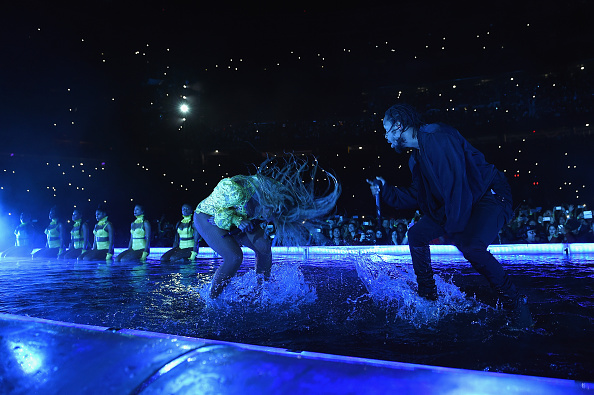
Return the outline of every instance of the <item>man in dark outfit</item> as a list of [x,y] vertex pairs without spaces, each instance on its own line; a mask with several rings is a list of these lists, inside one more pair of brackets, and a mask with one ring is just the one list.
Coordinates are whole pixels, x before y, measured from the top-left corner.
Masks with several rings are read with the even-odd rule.
[[464,139],[456,129],[444,124],[424,124],[415,109],[405,104],[393,106],[387,110],[383,122],[388,142],[399,153],[407,149],[412,149],[409,165],[412,175],[412,185],[407,188],[388,186],[381,177],[369,181],[373,195],[380,194],[383,201],[397,209],[421,208],[423,217],[408,230],[408,238],[413,266],[417,279],[419,295],[430,300],[437,300],[437,291],[432,270],[429,241],[447,234],[475,270],[484,276],[501,295],[505,306],[513,311],[514,320],[520,326],[530,326],[531,320],[525,298],[520,296],[517,289],[499,263],[487,248],[496,238],[500,229],[512,217],[511,189],[504,176],[495,166],[486,162],[484,156]]

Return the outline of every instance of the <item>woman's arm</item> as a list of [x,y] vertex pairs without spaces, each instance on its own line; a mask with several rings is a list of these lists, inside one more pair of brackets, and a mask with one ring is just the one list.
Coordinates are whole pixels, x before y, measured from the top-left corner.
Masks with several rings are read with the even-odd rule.
[[193,233],[194,241],[194,246],[193,251],[197,253],[199,249],[200,235],[198,231],[196,230],[195,229]]
[[113,227],[112,227],[111,223],[108,223],[106,227],[108,233],[109,243],[108,253],[113,255],[114,251],[114,242],[115,240]]
[[145,252],[150,252],[151,229],[150,222],[146,220],[145,219],[144,224],[145,237],[146,243]]
[[132,248],[133,238],[133,225],[134,223],[131,224],[130,235],[129,244],[127,248],[130,249]]
[[88,249],[90,245],[89,238],[89,228],[86,222],[81,225],[81,226],[83,237],[83,250],[87,250]]
[[[178,230],[180,226],[181,222],[179,220],[175,227],[174,236],[173,248],[175,248],[179,247],[179,234]],[[198,233],[195,231],[194,229],[194,233]],[[193,227],[193,224],[192,225]]]
[[202,212],[212,215],[215,225],[221,229],[230,230],[231,226],[239,226],[243,220],[247,219],[245,215],[237,211],[237,207],[243,206],[250,198],[246,189],[229,178],[220,181],[209,196],[199,204]]

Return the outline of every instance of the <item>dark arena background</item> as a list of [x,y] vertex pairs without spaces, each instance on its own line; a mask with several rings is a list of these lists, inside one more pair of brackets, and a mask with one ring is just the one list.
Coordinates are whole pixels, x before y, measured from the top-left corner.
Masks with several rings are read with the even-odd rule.
[[[302,155],[337,176],[343,190],[335,210],[336,218],[356,220],[360,225],[375,223],[376,207],[366,179],[381,175],[392,185],[409,185],[408,154],[396,154],[386,141],[382,121],[385,110],[395,103],[411,103],[428,121],[451,124],[505,174],[513,190],[515,217],[574,216],[592,229],[591,209],[594,204],[594,35],[591,30],[594,2],[587,0],[478,2],[474,1],[348,2],[335,6],[302,2],[270,4],[187,1],[131,1],[99,0],[94,2],[48,1],[3,2],[0,11],[0,251],[14,245],[14,232],[22,212],[31,212],[42,248],[50,209],[55,205],[61,218],[68,223],[75,207],[94,225],[97,205],[104,205],[115,228],[117,249],[127,246],[134,205],[142,204],[156,234],[155,247],[169,247],[163,224],[176,224],[183,203],[196,207],[223,177],[253,173],[265,158],[290,154]],[[382,207],[382,217],[409,220],[417,213]],[[572,380],[571,374],[558,373],[548,376]],[[12,291],[0,289],[0,296],[9,300]],[[582,368],[579,379],[594,381]],[[591,259],[579,262],[591,269]],[[196,275],[184,273],[187,282]],[[324,187],[323,176],[315,182]]]
[[393,103],[406,102],[418,107],[428,121],[451,123],[509,177],[515,202],[550,208],[558,204],[593,204],[591,161],[594,62],[590,54],[594,38],[589,29],[590,2],[499,2],[486,12],[476,3],[462,2],[455,6],[432,2],[404,5],[363,4],[346,6],[219,6],[179,1],[159,3],[100,1],[91,6],[73,2],[61,4],[4,5],[2,15],[3,57],[1,77],[2,123],[0,214],[6,222],[25,209],[43,223],[51,206],[56,205],[68,219],[75,204],[89,218],[99,202],[105,202],[113,224],[125,234],[135,203],[145,204],[148,217],[176,219],[182,203],[197,204],[223,176],[248,173],[267,156],[291,152],[316,155],[321,165],[338,176],[344,190],[336,211],[341,215],[373,215],[375,206],[364,179],[378,175],[397,185],[410,181],[406,155],[396,155],[383,138],[383,112]]

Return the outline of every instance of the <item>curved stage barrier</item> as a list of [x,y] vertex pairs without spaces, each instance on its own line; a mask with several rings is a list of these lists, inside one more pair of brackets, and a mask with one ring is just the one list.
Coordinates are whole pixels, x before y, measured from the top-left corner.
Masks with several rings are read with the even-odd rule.
[[590,393],[594,388],[592,383],[558,379],[446,368],[331,355],[185,337],[133,330],[74,324],[0,313],[0,392],[15,394],[41,393],[46,394],[90,393],[139,394],[209,394],[263,393],[270,394],[292,393],[363,394],[394,393],[437,394],[449,393],[514,394],[567,394]]
[[[319,255],[347,255],[359,252],[398,255],[403,255],[410,256],[409,245],[386,245],[368,246],[364,245],[362,246],[312,246],[290,247],[272,247],[273,256],[278,256],[288,255],[305,257]],[[551,243],[547,244],[514,244],[490,245],[488,249],[493,255],[527,254],[562,254],[566,255],[577,254],[590,254],[594,253],[594,243]],[[457,255],[462,256],[461,252],[453,245],[430,245],[430,250],[432,255]],[[148,258],[158,260],[169,248],[158,248],[151,248],[151,252]],[[198,256],[205,257],[217,257],[218,255],[209,247],[200,247]],[[254,253],[250,248],[242,247],[243,255],[254,255]],[[115,255],[125,250],[124,248],[115,248]]]

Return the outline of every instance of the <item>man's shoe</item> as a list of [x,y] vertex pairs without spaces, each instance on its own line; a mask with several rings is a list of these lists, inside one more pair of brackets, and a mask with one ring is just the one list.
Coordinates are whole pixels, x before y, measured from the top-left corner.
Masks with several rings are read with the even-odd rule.
[[510,313],[510,321],[508,324],[509,326],[514,328],[521,329],[528,328],[533,326],[533,322],[527,303],[527,296],[521,295],[511,308]]
[[418,290],[418,295],[424,298],[425,299],[432,301],[436,301],[438,298],[437,291],[435,287],[433,288],[429,288],[419,287]]

